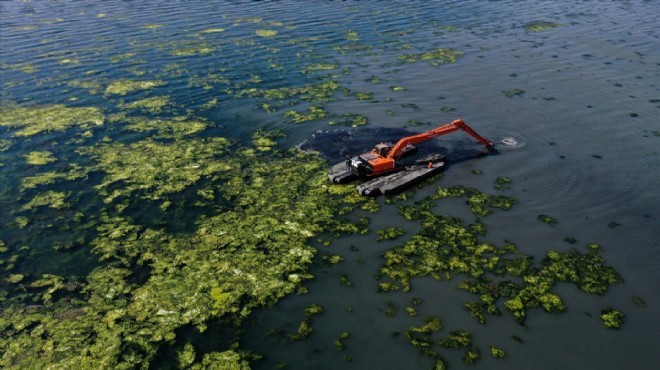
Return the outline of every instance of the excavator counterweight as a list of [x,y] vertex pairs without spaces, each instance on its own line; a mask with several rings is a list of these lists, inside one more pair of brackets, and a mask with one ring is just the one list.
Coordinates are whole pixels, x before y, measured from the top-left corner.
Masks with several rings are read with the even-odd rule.
[[379,143],[370,151],[349,159],[332,167],[328,175],[329,179],[335,183],[346,183],[358,178],[370,180],[356,188],[363,195],[373,195],[394,193],[406,187],[423,180],[439,172],[444,168],[446,160],[442,155],[436,154],[429,157],[420,159],[412,166],[404,166],[400,160],[405,156],[412,153],[417,149],[414,145],[460,130],[464,131],[488,148],[493,147],[493,143],[477,133],[460,119],[431,130],[418,134],[402,138],[395,143]]

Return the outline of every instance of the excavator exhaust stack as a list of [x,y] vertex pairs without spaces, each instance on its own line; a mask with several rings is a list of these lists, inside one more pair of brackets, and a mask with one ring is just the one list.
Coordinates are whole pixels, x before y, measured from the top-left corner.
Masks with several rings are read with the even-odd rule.
[[411,154],[417,150],[415,145],[458,130],[463,130],[489,149],[495,144],[481,136],[461,120],[456,120],[450,123],[422,133],[402,138],[395,143],[379,143],[369,152],[364,153],[337,164],[331,167],[328,176],[333,183],[347,183],[358,179],[367,180],[356,188],[361,195],[371,196],[395,194],[440,172],[445,168],[446,158],[438,153],[417,160],[414,165],[404,166],[401,162],[402,158]]

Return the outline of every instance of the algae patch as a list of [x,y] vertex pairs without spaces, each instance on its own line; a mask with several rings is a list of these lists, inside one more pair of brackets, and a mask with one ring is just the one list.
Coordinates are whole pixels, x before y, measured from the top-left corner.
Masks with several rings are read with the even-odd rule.
[[53,105],[37,107],[26,107],[11,105],[0,107],[0,126],[6,126],[17,129],[13,134],[15,136],[30,136],[47,132],[58,131],[63,131],[73,127],[79,127],[84,128],[102,125],[104,122],[104,117],[102,112],[99,108],[87,107],[79,108],[67,107],[63,105]]
[[560,24],[555,23],[547,21],[533,21],[535,22],[530,22],[524,25],[525,30],[533,32],[538,32],[555,28],[560,26]]
[[149,90],[154,88],[163,86],[167,84],[165,81],[160,80],[150,81],[146,81],[125,79],[112,82],[106,87],[105,91],[105,95],[125,95],[137,91]]
[[404,54],[399,56],[398,59],[400,62],[407,63],[414,63],[424,61],[432,65],[433,66],[437,66],[450,63],[455,63],[462,54],[461,52],[450,49],[444,48],[439,48],[432,51],[420,53],[412,54]]

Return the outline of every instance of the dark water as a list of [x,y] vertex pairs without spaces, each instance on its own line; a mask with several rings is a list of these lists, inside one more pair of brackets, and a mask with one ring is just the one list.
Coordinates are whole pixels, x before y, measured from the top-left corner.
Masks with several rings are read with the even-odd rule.
[[[324,152],[334,161],[348,152],[328,122],[349,113],[368,117],[368,126],[350,131],[352,148],[367,145],[376,132],[424,131],[432,125],[406,126],[410,120],[437,125],[460,117],[491,141],[514,136],[522,145],[515,149],[501,148],[499,155],[472,157],[476,145],[459,134],[435,142],[460,157],[438,182],[417,192],[418,200],[441,186],[466,185],[489,191],[496,176],[507,176],[514,182],[506,194],[519,200],[513,209],[488,217],[488,240],[498,243],[513,239],[523,252],[541,258],[548,249],[567,250],[566,237],[603,244],[603,256],[626,280],[604,296],[589,296],[568,285],[557,287],[569,310],[557,316],[531,310],[526,330],[506,315],[479,326],[460,305],[466,298],[453,285],[424,280],[415,281],[413,293],[376,294],[374,277],[382,261],[381,254],[398,242],[376,243],[375,230],[401,224],[412,234],[419,226],[404,223],[394,207],[385,207],[371,222],[369,235],[341,239],[319,251],[343,255],[346,261],[336,267],[314,266],[308,295],[285,298],[276,307],[256,313],[242,336],[241,346],[266,355],[255,367],[268,369],[285,362],[288,369],[333,368],[375,369],[428,368],[431,362],[394,333],[420,323],[403,310],[414,296],[423,298],[419,316],[440,315],[446,328],[471,330],[480,348],[495,344],[506,349],[508,357],[497,361],[485,353],[474,368],[595,369],[654,369],[660,361],[658,352],[660,267],[660,46],[657,1],[552,1],[325,2],[115,1],[0,1],[0,104],[100,106],[106,114],[116,113],[124,97],[102,94],[109,81],[128,78],[166,81],[154,91],[137,92],[138,97],[170,96],[166,114],[204,116],[213,124],[210,133],[245,141],[259,128],[284,130],[288,136],[281,141],[286,147],[306,143],[321,150],[326,137],[338,141],[337,147]],[[372,102],[339,93],[326,106],[332,117],[298,124],[278,113],[268,113],[258,107],[256,99],[235,96],[240,89],[293,87],[323,79],[326,72],[353,92],[373,92]],[[75,155],[66,133],[54,133],[45,137],[17,140],[0,156],[1,223],[8,226],[27,196],[18,189],[19,180],[35,171],[18,159],[23,153],[46,148],[61,158]],[[4,226],[0,239],[15,244],[27,239],[34,245],[22,268],[35,273],[60,273],[75,268],[82,274],[93,266],[94,258],[83,249],[56,257],[48,247],[56,238],[76,239],[76,229],[65,237],[41,228],[38,235]],[[310,303],[321,303],[327,311],[314,319],[315,335],[296,344],[268,334],[272,330],[294,331]],[[435,67],[426,63],[400,64],[397,56],[436,49],[450,48],[463,53],[456,63]],[[608,304],[626,312],[626,322],[619,331],[605,329],[596,314]],[[447,213],[472,218],[460,201],[443,203]],[[561,26],[535,33],[524,29],[532,21],[553,22]],[[338,67],[330,71],[301,73],[311,63],[335,63]],[[331,343],[343,330],[351,333],[344,352],[338,352]],[[552,228],[536,220],[539,214],[551,215],[560,221]],[[103,133],[120,141],[126,134],[105,124]],[[462,363],[458,352],[445,357],[455,369]],[[399,313],[390,319],[383,314],[389,300]],[[350,289],[338,284],[343,272],[354,282]],[[255,37],[256,30],[277,30],[274,37]],[[42,224],[61,216],[54,212],[40,215]],[[638,309],[630,298],[643,297],[648,307]],[[10,129],[0,126],[0,139],[10,138]],[[524,338],[525,344],[511,341],[512,334]],[[516,89],[525,93],[509,97],[504,93]],[[407,90],[394,92],[390,86],[403,86]]]

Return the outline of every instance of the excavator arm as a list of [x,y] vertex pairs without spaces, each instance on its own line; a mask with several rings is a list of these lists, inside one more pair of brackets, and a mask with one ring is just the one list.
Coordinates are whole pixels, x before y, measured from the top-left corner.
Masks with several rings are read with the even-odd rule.
[[407,137],[400,139],[390,151],[386,157],[397,161],[401,156],[405,147],[426,141],[427,141],[436,137],[448,134],[458,130],[462,130],[475,138],[479,142],[487,147],[491,147],[495,144],[478,134],[464,122],[460,120],[455,120],[450,123],[428,131],[423,133]]

